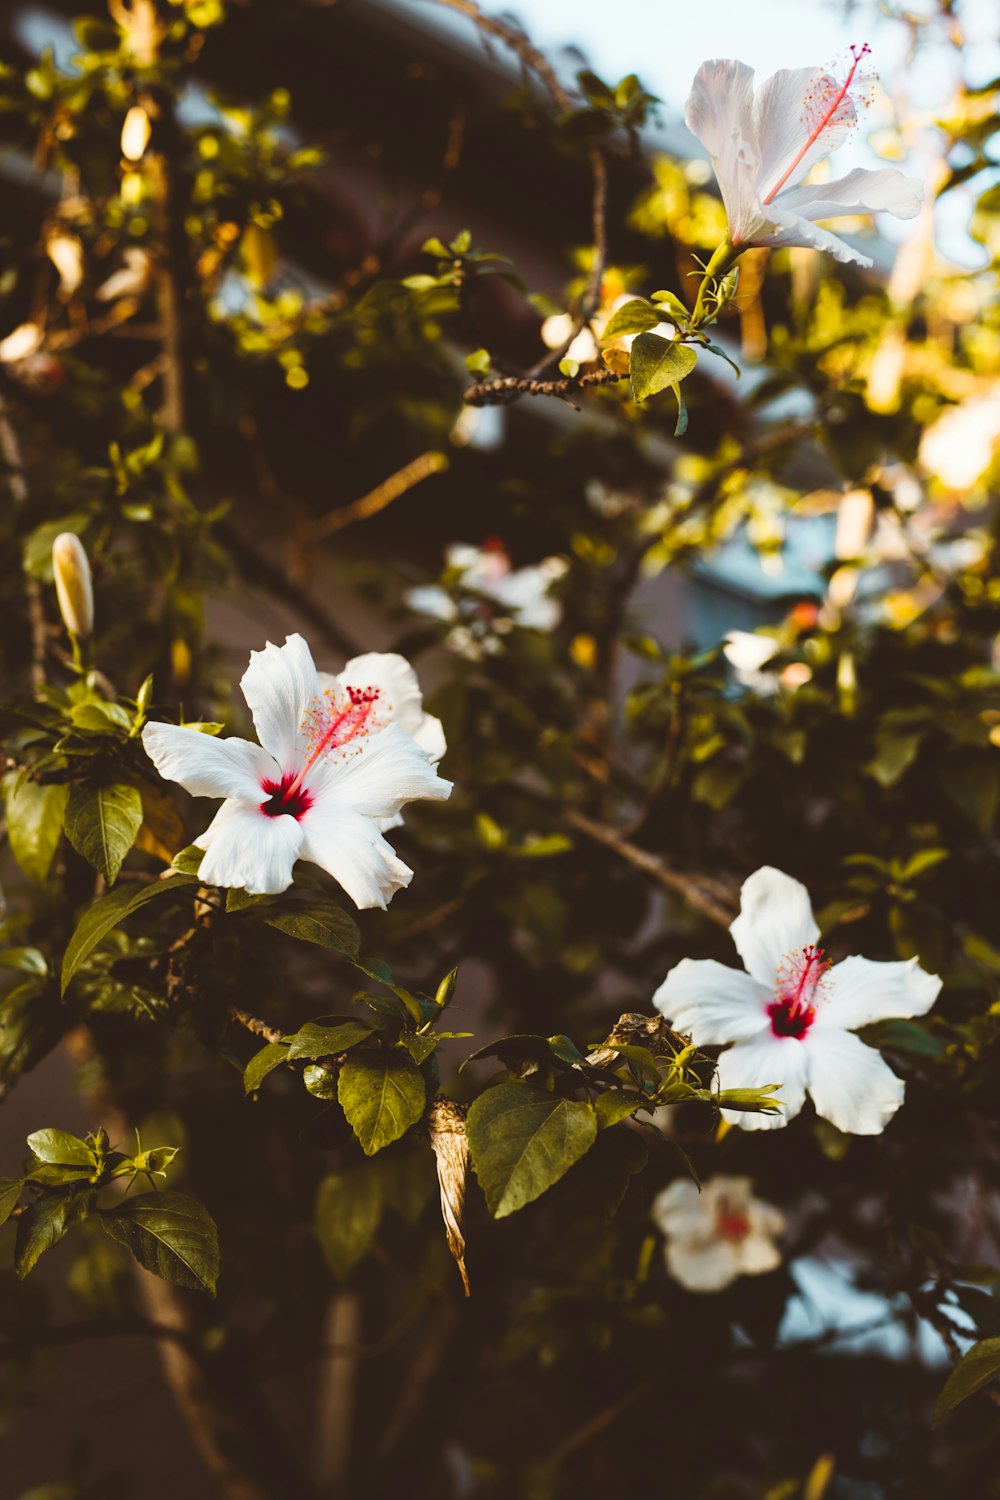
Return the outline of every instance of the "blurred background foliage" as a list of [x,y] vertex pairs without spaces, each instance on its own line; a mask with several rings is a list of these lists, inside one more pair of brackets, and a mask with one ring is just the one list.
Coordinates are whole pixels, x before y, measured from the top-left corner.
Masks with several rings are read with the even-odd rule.
[[[896,249],[854,224],[876,269],[842,267],[810,250],[750,251],[713,336],[740,372],[706,353],[685,383],[687,434],[669,392],[636,405],[621,381],[578,385],[602,365],[596,341],[622,297],[668,288],[685,300],[726,225],[707,167],[675,122],[682,100],[653,101],[638,81],[548,66],[516,24],[456,0],[469,36],[438,31],[433,5],[114,0],[106,14],[73,20],[76,5],[9,6],[2,20],[0,245],[0,575],[9,858],[4,860],[10,985],[0,1006],[3,1170],[13,1176],[23,1155],[18,1099],[32,1128],[139,1127],[144,1145],[182,1147],[166,1185],[208,1205],[223,1245],[219,1301],[155,1302],[114,1238],[83,1222],[30,1282],[16,1279],[13,1224],[0,1238],[0,1346],[10,1494],[39,1500],[190,1495],[633,1496],[639,1489],[706,1500],[914,1500],[999,1495],[1000,1419],[989,1389],[931,1426],[945,1371],[974,1340],[997,1338],[1000,1040],[997,481],[1000,476],[1000,80],[981,83],[951,0],[887,17],[921,50],[946,48],[958,85],[937,119],[901,115],[872,142],[887,160],[917,154],[928,206]],[[388,912],[360,914],[361,952],[388,957],[397,985],[370,1013],[408,1046],[421,1086],[469,1104],[492,1073],[572,1101],[576,1059],[637,1011],[680,957],[734,958],[726,927],[746,875],[771,863],[809,886],[830,952],[918,958],[946,981],[933,1015],[871,1032],[907,1085],[906,1106],[878,1140],[845,1137],[808,1113],[775,1135],[718,1130],[705,1058],[681,1072],[692,1097],[649,1124],[616,1124],[538,1201],[494,1221],[473,1179],[466,1204],[468,1303],[443,1235],[425,1125],[368,1159],[360,1152],[322,1066],[275,1070],[245,1102],[239,1073],[261,1047],[232,1010],[263,1017],[278,1037],[346,1008],[359,985],[325,885],[299,882],[327,937],[302,943],[287,906],[206,921],[174,967],[171,945],[201,918],[194,879],[107,932],[60,998],[54,975],[95,886],[77,840],[60,838],[65,801],[124,784],[140,799],[117,889],[138,891],[205,826],[204,810],[157,784],[132,732],[144,713],[248,727],[232,692],[249,650],[300,628],[328,671],[358,650],[398,649],[414,661],[447,734],[451,802],[409,811],[399,849],[418,874]],[[670,1281],[650,1218],[652,1197],[691,1161],[699,1173],[746,1173],[787,1218],[783,1269],[699,1298]],[[544,632],[489,611],[444,559],[450,543],[502,545],[517,568],[562,558],[546,585],[560,620]],[[95,569],[94,679],[78,678],[54,603],[50,545],[63,530],[81,536]],[[443,1023],[467,1035],[422,1054],[413,1016],[455,965],[460,976]],[[939,207],[960,191],[970,201],[971,268],[937,248]],[[510,377],[563,381],[562,394],[468,402],[469,387]],[[155,1344],[189,1361],[182,1428],[162,1393]],[[406,591],[439,582],[452,602],[446,621],[414,610]],[[142,1405],[92,1396],[117,1368],[134,1369]],[[457,1073],[463,1055],[505,1033],[523,1040]],[[613,1086],[659,1088],[634,1058]]]

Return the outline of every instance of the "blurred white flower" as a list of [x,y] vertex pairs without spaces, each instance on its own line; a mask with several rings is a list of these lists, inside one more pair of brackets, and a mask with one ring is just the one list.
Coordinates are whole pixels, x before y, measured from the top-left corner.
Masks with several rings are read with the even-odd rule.
[[385,907],[395,891],[409,884],[412,874],[381,835],[406,802],[418,798],[447,799],[453,784],[437,776],[432,756],[402,729],[401,720],[411,722],[424,737],[443,749],[439,724],[423,715],[416,684],[401,658],[358,657],[339,678],[319,678],[307,642],[295,633],[280,648],[268,643],[263,652],[253,652],[241,683],[261,744],[235,738],[219,739],[194,729],[161,723],[147,723],[141,739],[160,774],[183,785],[192,795],[225,799],[208,829],[195,842],[206,851],[199,870],[200,881],[261,894],[279,893],[291,884],[294,863],[300,858],[318,864],[336,879],[359,908]]
[[741,1275],[761,1274],[777,1268],[782,1258],[774,1239],[784,1230],[784,1219],[777,1209],[754,1196],[750,1178],[716,1175],[704,1183],[701,1192],[690,1178],[678,1178],[658,1195],[652,1205],[652,1219],[666,1238],[665,1257],[669,1273],[686,1289],[697,1292],[721,1291]]
[[852,955],[833,966],[817,945],[819,933],[805,886],[774,868],[764,866],[743,883],[741,909],[730,930],[747,972],[731,969],[713,960],[681,960],[653,996],[658,1010],[697,1045],[728,1045],[718,1060],[719,1089],[760,1087],[777,1083],[784,1108],[781,1114],[724,1111],[728,1118],[746,1129],[779,1128],[800,1112],[808,1090],[818,1113],[847,1134],[880,1134],[903,1101],[904,1086],[875,1049],[862,1043],[853,1030],[884,1018],[921,1016],[933,1006],[942,982],[919,967],[916,960],[880,963]]
[[60,276],[60,294],[67,299],[72,296],[82,283],[84,271],[83,264],[83,248],[79,238],[59,231],[49,236],[46,245],[46,253]]
[[760,696],[771,696],[781,688],[793,691],[809,682],[813,675],[810,667],[804,662],[791,662],[780,670],[764,671],[765,666],[783,649],[782,642],[772,637],[753,632],[730,630],[724,638],[723,654],[733,670],[733,676],[740,686]]
[[18,326],[0,342],[0,363],[11,364],[34,355],[41,347],[43,336],[42,328],[31,321]]
[[106,302],[127,296],[141,297],[150,283],[153,268],[151,258],[147,251],[137,246],[126,246],[122,253],[125,264],[109,276],[96,290],[95,296],[98,301]]
[[989,468],[1000,448],[1000,384],[988,393],[971,398],[949,409],[924,431],[919,448],[919,462],[926,471],[936,476],[948,489],[959,491],[971,489]]
[[452,650],[475,661],[503,650],[500,638],[516,627],[550,632],[561,619],[561,605],[549,596],[551,585],[566,573],[568,565],[563,558],[551,557],[534,566],[513,570],[504,544],[492,539],[480,547],[460,543],[452,544],[446,552],[447,571],[454,574],[460,597],[439,585],[422,586],[409,589],[404,598],[411,608],[427,617],[454,624],[445,641]]
[[814,221],[881,211],[906,219],[918,214],[923,196],[923,184],[894,168],[854,169],[838,181],[795,187],[814,165],[843,142],[856,123],[861,92],[858,68],[870,48],[851,48],[851,62],[843,82],[821,67],[778,71],[754,92],[754,70],[735,59],[714,59],[699,68],[685,107],[685,123],[706,149],[715,170],[727,214],[730,239],[737,250],[753,246],[810,246],[831,252],[837,260],[870,266],[873,262]]

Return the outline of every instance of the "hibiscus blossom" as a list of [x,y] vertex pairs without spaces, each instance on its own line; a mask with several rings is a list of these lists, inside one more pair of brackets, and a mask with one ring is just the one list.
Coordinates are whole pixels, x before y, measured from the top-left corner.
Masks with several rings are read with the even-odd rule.
[[780,1264],[781,1254],[773,1240],[784,1230],[784,1217],[771,1205],[753,1196],[751,1179],[717,1175],[705,1182],[701,1191],[690,1178],[678,1178],[656,1196],[652,1206],[652,1219],[666,1238],[665,1259],[669,1273],[689,1291],[710,1292],[722,1290],[739,1276],[770,1272]]
[[225,798],[210,826],[195,843],[206,851],[198,875],[207,884],[242,888],[253,894],[275,894],[291,885],[293,865],[300,858],[318,864],[336,879],[359,908],[385,907],[393,892],[409,883],[412,873],[381,835],[406,802],[417,798],[446,799],[453,785],[436,774],[436,758],[445,750],[439,722],[424,715],[415,676],[401,657],[372,654],[352,660],[339,677],[318,674],[307,643],[296,633],[281,648],[268,643],[263,651],[253,653],[240,685],[253,717],[260,745],[237,738],[218,739],[189,728],[150,722],[143,731],[143,745],[163,777],[180,782],[192,795]]
[[878,1135],[902,1104],[904,1085],[878,1053],[853,1034],[854,1029],[885,1018],[921,1016],[931,1008],[940,990],[942,980],[921,970],[916,961],[876,962],[852,955],[832,967],[817,944],[819,934],[805,886],[774,868],[764,867],[748,878],[741,890],[741,911],[729,930],[748,972],[742,973],[712,960],[681,960],[653,996],[656,1008],[697,1045],[733,1044],[718,1058],[719,1089],[754,1088],[776,1083],[785,1112],[779,1115],[724,1111],[729,1119],[747,1129],[777,1128],[799,1113],[808,1090],[818,1113],[843,1132]]
[[567,562],[555,556],[543,560],[540,564],[514,570],[502,540],[488,539],[481,548],[461,543],[451,544],[446,553],[447,569],[455,575],[459,589],[477,597],[458,598],[439,585],[416,587],[406,592],[406,602],[419,613],[454,624],[445,643],[459,654],[474,660],[502,651],[501,638],[515,626],[551,632],[561,619],[560,603],[548,596],[551,585],[566,572]]
[[893,168],[875,170],[855,169],[839,180],[797,187],[810,168],[843,142],[858,119],[859,66],[869,47],[851,47],[851,63],[842,82],[822,67],[778,71],[754,91],[754,69],[734,59],[714,59],[698,69],[685,109],[685,123],[707,150],[716,173],[727,214],[730,240],[737,252],[752,246],[811,246],[831,252],[838,260],[870,266],[873,262],[814,221],[885,210],[905,220],[918,214],[924,193],[920,181]]

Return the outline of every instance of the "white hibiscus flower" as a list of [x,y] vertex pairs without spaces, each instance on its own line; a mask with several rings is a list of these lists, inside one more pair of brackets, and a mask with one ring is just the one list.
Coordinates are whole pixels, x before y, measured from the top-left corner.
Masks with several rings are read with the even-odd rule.
[[737,251],[753,246],[812,246],[832,253],[837,260],[870,266],[873,262],[814,221],[884,211],[906,220],[918,214],[924,193],[921,182],[893,168],[853,170],[841,179],[819,184],[796,186],[811,168],[845,140],[858,119],[860,61],[871,49],[851,47],[851,63],[843,82],[822,68],[781,69],[754,91],[754,69],[734,59],[714,59],[698,69],[685,109],[685,122],[707,151],[716,173],[727,214],[730,240]]
[[703,1184],[701,1192],[691,1178],[679,1178],[658,1194],[652,1205],[652,1219],[666,1238],[665,1257],[669,1273],[686,1289],[697,1292],[715,1292],[723,1289],[741,1275],[756,1275],[776,1269],[782,1258],[774,1238],[784,1230],[784,1219],[777,1209],[753,1196],[751,1179],[716,1175]]
[[161,775],[182,784],[192,795],[225,798],[210,827],[195,843],[206,851],[198,873],[204,883],[245,889],[254,894],[275,894],[289,887],[297,858],[317,863],[334,877],[359,908],[385,907],[394,892],[408,884],[413,875],[382,836],[406,802],[418,798],[444,800],[453,786],[436,774],[436,760],[445,749],[440,724],[423,713],[415,675],[400,656],[372,654],[354,659],[337,678],[318,674],[307,643],[296,633],[281,648],[268,643],[263,651],[253,653],[240,685],[252,714],[260,745],[237,738],[218,739],[193,729],[159,723],[146,724],[142,742]]
[[931,1008],[940,990],[942,980],[921,970],[916,961],[876,962],[852,955],[832,967],[817,944],[819,934],[805,886],[774,868],[764,867],[748,878],[741,890],[741,912],[730,928],[746,974],[711,960],[681,960],[653,996],[656,1008],[697,1045],[728,1045],[718,1060],[719,1088],[755,1088],[775,1083],[785,1111],[778,1115],[724,1110],[728,1118],[746,1129],[780,1128],[801,1111],[807,1091],[820,1115],[848,1134],[879,1134],[901,1105],[905,1087],[879,1054],[853,1034],[854,1029],[885,1018],[921,1016]]
[[561,605],[548,594],[553,583],[565,574],[568,565],[563,558],[551,557],[534,566],[513,570],[508,553],[500,540],[489,540],[481,548],[462,543],[452,544],[446,552],[447,568],[457,576],[459,588],[480,597],[457,599],[446,589],[437,585],[416,587],[406,592],[406,602],[420,614],[454,624],[445,641],[449,648],[475,661],[502,650],[501,638],[515,626],[551,632],[561,619]]

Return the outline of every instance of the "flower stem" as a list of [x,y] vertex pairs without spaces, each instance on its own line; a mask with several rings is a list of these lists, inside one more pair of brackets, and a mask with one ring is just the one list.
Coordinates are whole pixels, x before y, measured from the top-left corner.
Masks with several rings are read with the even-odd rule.
[[698,328],[707,316],[706,300],[714,284],[724,276],[735,262],[742,248],[735,247],[727,236],[715,250],[705,270],[692,314],[690,328]]

